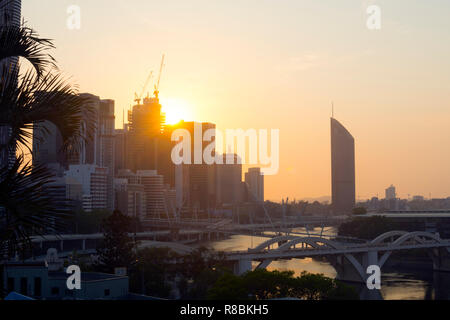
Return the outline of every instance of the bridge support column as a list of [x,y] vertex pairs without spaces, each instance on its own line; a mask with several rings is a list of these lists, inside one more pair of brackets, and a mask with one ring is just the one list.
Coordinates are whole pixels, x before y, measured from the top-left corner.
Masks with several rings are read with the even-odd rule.
[[429,251],[429,254],[433,262],[433,270],[435,271],[439,271],[450,272],[450,254],[447,248],[434,248]]
[[82,242],[82,250],[85,251],[86,249],[86,239],[83,239]]
[[365,284],[369,275],[367,273],[367,267],[371,265],[379,265],[378,252],[372,250],[365,253],[357,254],[350,254],[340,255],[330,260],[337,272],[337,279],[342,281],[359,282]]
[[236,260],[234,267],[234,274],[237,275],[241,275],[248,271],[252,271],[252,262],[251,260],[241,259],[237,261]]
[[64,248],[64,247],[63,243],[65,242],[62,240],[60,242],[60,249],[62,253]]

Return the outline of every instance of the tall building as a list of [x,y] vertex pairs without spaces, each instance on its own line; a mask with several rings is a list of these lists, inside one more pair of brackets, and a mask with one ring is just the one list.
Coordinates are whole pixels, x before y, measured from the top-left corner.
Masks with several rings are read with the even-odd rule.
[[223,154],[223,164],[216,164],[216,185],[217,205],[221,205],[230,204],[234,205],[242,202],[244,197],[241,183],[242,181],[242,165],[240,162],[239,156],[235,154]]
[[115,133],[115,117],[114,113],[115,105],[114,100],[107,99],[101,100],[99,105],[98,120],[98,160],[96,164],[101,167],[108,168],[107,207],[110,211],[114,209],[114,182],[115,160],[115,141],[114,137]]
[[62,137],[59,131],[55,125],[48,121],[41,123],[35,125],[33,131],[33,164],[43,164],[52,169],[58,175],[61,170],[68,169],[70,165],[93,165],[99,167],[106,168],[108,172],[107,181],[107,209],[113,210],[114,204],[114,182],[115,160],[115,129],[114,100],[102,100],[97,96],[86,93],[79,95],[86,98],[95,111],[95,119],[83,119],[82,122],[95,121],[95,129],[91,140],[87,141],[81,141],[81,149],[70,154],[65,154],[61,152],[62,144]]
[[167,212],[165,197],[165,189],[163,181],[163,176],[157,174],[157,170],[138,170],[136,174],[138,181],[138,183],[143,185],[144,189],[146,205],[146,218],[164,218]]
[[[175,173],[175,182],[177,197],[177,206],[181,205],[192,210],[201,211],[205,212],[209,209],[215,208],[216,204],[216,168],[215,164],[209,165],[205,163],[199,164],[195,164],[195,129],[199,130],[203,133],[210,129],[215,130],[215,124],[211,123],[186,122],[182,121],[176,125],[176,129],[185,129],[190,133],[191,139],[191,164],[184,164],[173,166]],[[211,142],[202,140],[201,145],[201,151],[202,157],[205,149]]]
[[129,126],[127,146],[127,167],[136,172],[138,170],[157,170],[158,166],[158,142],[164,129],[165,119],[165,115],[161,111],[161,105],[157,97],[145,97],[142,104],[138,104],[133,106],[132,110],[128,112],[128,120]]
[[142,184],[130,183],[127,178],[114,178],[115,202],[115,209],[120,211],[125,215],[127,215],[131,217],[135,217],[141,220],[145,218],[146,213],[145,196],[144,187]]
[[248,197],[250,201],[264,202],[264,176],[261,172],[260,168],[255,167],[257,168],[249,168],[247,173],[245,175],[245,181],[248,187]]
[[70,165],[68,170],[65,172],[65,176],[78,181],[82,187],[82,207],[84,211],[89,212],[98,209],[107,209],[108,183],[108,168],[104,168],[89,164],[82,165]]
[[386,200],[396,199],[396,190],[395,186],[392,185],[386,189],[385,190],[385,196]]
[[10,25],[15,26],[20,26],[21,20],[21,0],[0,0],[0,26]]
[[[19,27],[21,22],[21,0],[0,0],[0,27],[7,26],[14,26]],[[10,167],[14,164],[16,148],[13,145],[7,148],[2,146],[7,144],[12,133],[12,128],[8,125],[0,125],[0,168],[6,167]],[[4,59],[0,62],[0,78],[4,80],[6,78],[15,79],[15,75],[17,75],[18,57],[14,57],[10,58]]]
[[63,142],[62,141],[62,137],[59,131],[55,125],[49,121],[44,122],[39,124],[35,124],[33,130],[33,138],[32,157],[33,165],[45,165],[49,167],[57,168],[58,167],[62,169],[67,168],[67,162],[66,155],[61,150]]
[[355,205],[355,153],[354,138],[343,125],[333,118],[331,118],[331,163],[332,185],[332,208],[334,214],[350,214]]
[[128,134],[127,136],[128,128],[127,130],[128,125],[126,124],[125,124],[123,129],[116,129],[115,131],[114,144],[114,159],[115,157],[114,164],[115,169],[114,171],[116,175],[119,171],[119,170],[126,169],[126,160],[127,142]]

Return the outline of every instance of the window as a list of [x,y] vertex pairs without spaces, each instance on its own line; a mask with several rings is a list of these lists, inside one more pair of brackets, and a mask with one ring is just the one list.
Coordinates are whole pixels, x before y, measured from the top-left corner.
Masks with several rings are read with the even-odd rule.
[[34,277],[34,296],[39,297],[42,295],[42,279],[40,277],[36,277],[35,279]]
[[54,295],[59,295],[59,287],[52,287],[51,290],[51,294]]
[[14,291],[15,289],[15,279],[11,277],[8,277],[7,282],[8,293]]
[[28,293],[28,282],[26,277],[22,277],[20,283],[20,293],[24,295],[27,295]]
[[105,289],[104,291],[104,295],[107,296],[111,295],[110,294],[110,289]]

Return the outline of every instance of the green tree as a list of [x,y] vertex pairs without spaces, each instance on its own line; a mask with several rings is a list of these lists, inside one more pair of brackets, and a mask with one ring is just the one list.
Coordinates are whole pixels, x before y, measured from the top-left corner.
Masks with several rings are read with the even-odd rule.
[[102,226],[104,237],[97,247],[98,261],[96,265],[101,271],[112,273],[116,267],[126,267],[129,271],[136,263],[136,257],[134,248],[135,244],[132,238],[128,234],[130,231],[130,223],[131,219],[127,216],[123,215],[120,211],[116,210],[112,215],[105,219]]

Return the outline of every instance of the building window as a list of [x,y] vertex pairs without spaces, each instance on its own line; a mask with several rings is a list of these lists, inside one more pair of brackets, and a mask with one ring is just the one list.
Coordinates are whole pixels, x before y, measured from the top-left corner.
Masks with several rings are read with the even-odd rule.
[[54,295],[59,295],[59,287],[52,287],[51,290],[51,294]]
[[34,296],[39,297],[42,295],[42,279],[40,277],[36,277],[35,279],[34,277]]
[[110,289],[105,289],[104,292],[105,297],[106,296],[110,296]]
[[28,294],[27,290],[28,284],[27,278],[26,277],[22,277],[20,283],[20,292],[21,294],[26,295]]
[[15,279],[11,277],[8,277],[7,283],[8,293],[13,292],[15,289]]

